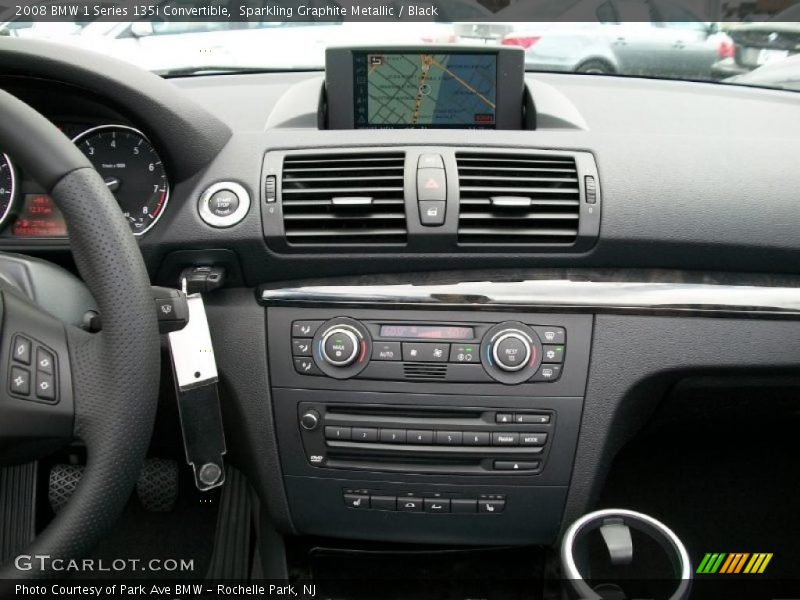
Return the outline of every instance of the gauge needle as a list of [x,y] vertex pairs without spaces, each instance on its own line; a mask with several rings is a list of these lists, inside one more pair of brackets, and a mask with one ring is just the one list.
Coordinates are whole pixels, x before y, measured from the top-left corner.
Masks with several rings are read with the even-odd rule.
[[115,177],[110,177],[105,179],[105,183],[110,191],[113,193],[119,189],[121,183],[119,179]]

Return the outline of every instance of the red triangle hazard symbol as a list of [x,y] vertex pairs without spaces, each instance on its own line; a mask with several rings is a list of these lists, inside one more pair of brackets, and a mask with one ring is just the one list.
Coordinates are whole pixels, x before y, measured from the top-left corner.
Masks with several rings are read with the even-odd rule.
[[429,178],[427,182],[425,184],[425,189],[439,189],[439,185],[437,181],[433,178]]

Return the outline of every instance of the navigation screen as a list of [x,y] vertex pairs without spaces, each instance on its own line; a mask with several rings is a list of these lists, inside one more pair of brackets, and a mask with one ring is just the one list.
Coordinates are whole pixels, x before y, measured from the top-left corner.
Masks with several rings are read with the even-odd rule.
[[492,53],[382,53],[356,52],[354,56],[354,75],[355,127],[360,128],[496,128],[497,55]]

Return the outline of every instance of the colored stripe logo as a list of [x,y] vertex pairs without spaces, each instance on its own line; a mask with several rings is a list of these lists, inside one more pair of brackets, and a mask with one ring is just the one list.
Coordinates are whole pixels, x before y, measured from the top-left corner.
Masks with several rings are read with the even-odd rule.
[[765,572],[767,566],[773,557],[773,553],[706,553],[696,571],[697,574],[760,574]]

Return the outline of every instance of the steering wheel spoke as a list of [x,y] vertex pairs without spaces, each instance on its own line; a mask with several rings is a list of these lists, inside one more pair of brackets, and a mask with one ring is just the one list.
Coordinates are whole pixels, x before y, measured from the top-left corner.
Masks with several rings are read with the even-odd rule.
[[52,450],[53,445],[70,440],[73,435],[74,405],[72,380],[66,330],[67,325],[41,309],[14,290],[7,289],[2,292],[3,327],[0,339],[0,460],[4,462],[17,462],[37,458],[38,454]]

